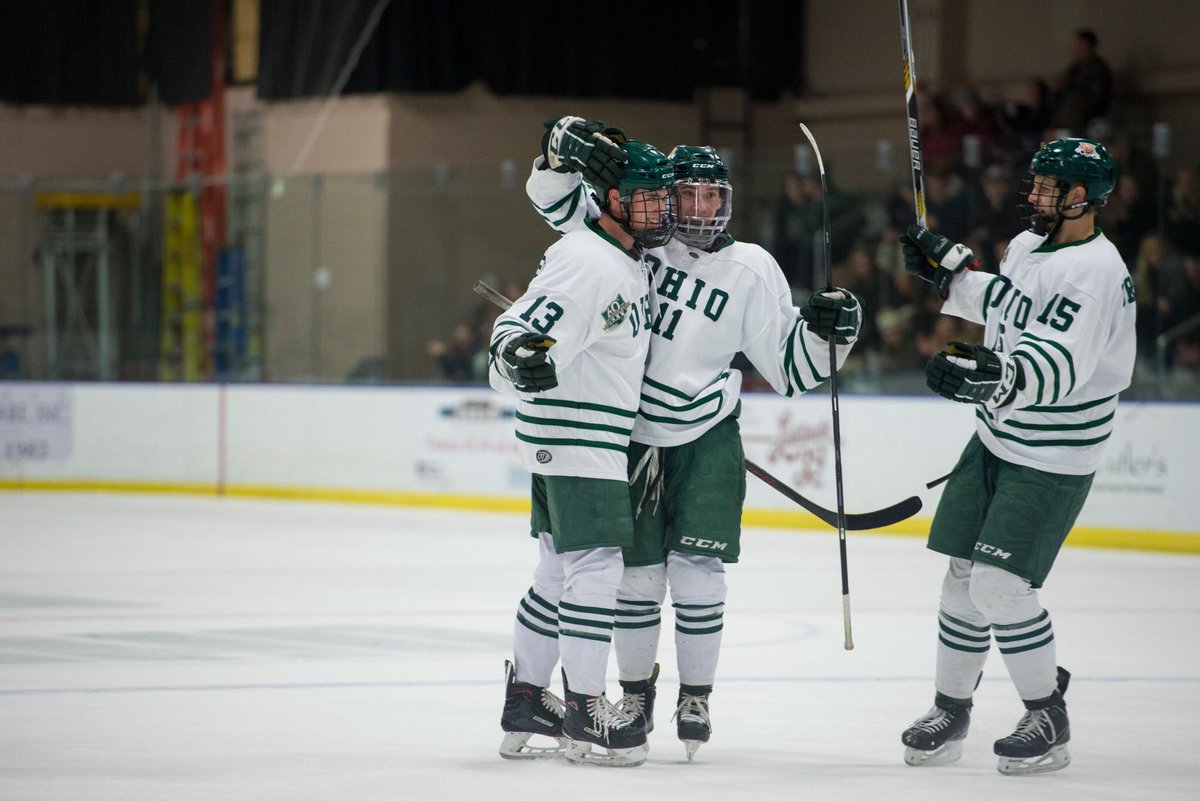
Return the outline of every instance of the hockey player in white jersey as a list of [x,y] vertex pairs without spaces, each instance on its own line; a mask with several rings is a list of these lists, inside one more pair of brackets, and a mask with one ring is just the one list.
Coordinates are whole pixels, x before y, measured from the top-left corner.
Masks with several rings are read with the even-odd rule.
[[931,528],[927,547],[950,557],[940,600],[934,707],[902,733],[909,765],[941,765],[958,759],[968,730],[972,697],[993,639],[1026,710],[1013,733],[993,744],[1001,774],[1028,774],[1058,770],[1069,764],[1069,724],[1064,696],[1070,673],[1057,667],[1053,623],[1037,595],[1083,504],[1113,426],[1118,394],[1130,384],[1135,358],[1135,297],[1131,278],[1117,251],[1096,225],[1096,214],[1116,184],[1116,164],[1099,141],[1063,138],[1044,145],[1033,157],[1026,190],[1032,228],[1012,239],[996,275],[970,271],[977,265],[970,250],[915,225],[902,238],[907,270],[935,284],[945,301],[942,311],[985,326],[983,345],[953,343],[929,362],[926,371],[929,388],[949,399],[976,405],[976,429],[946,486]]
[[[735,241],[726,231],[732,212],[733,192],[725,165],[713,148],[678,146],[670,153],[680,205],[680,222],[671,241],[646,253],[657,295],[653,310],[651,351],[632,434],[630,483],[635,512],[636,544],[624,550],[625,570],[617,602],[614,641],[623,693],[620,707],[636,714],[652,729],[661,609],[669,583],[675,615],[675,640],[681,685],[673,718],[690,760],[711,732],[709,701],[718,662],[726,596],[725,565],[739,560],[740,522],[745,492],[744,459],[738,424],[741,373],[729,364],[741,351],[777,392],[790,397],[801,395],[829,378],[829,337],[836,337],[838,366],[842,365],[858,333],[862,313],[857,299],[845,289],[815,294],[803,310],[792,306],[790,289],[776,261],[760,246]],[[620,140],[621,131],[572,116],[549,121],[541,158],[536,159],[526,189],[536,208],[553,228],[566,233],[590,224],[597,211],[586,181],[603,184],[605,137]],[[589,136],[596,145],[583,157],[561,153],[562,132],[573,132],[575,141]]]
[[[624,162],[614,183],[605,189],[601,215],[555,243],[546,252],[528,290],[494,324],[490,349],[490,384],[499,391],[519,399],[515,428],[524,462],[533,474],[531,534],[539,539],[540,558],[532,586],[520,602],[514,629],[514,661],[507,668],[501,755],[512,759],[565,755],[569,761],[626,766],[642,764],[647,754],[643,723],[613,706],[605,697],[605,675],[623,565],[621,548],[633,544],[633,522],[626,483],[628,451],[650,339],[652,296],[643,253],[669,239],[676,223],[672,168],[664,155],[646,143],[628,140],[622,147]],[[562,659],[565,709],[549,691],[551,674]],[[546,748],[528,745],[534,733],[556,738],[560,743]]]

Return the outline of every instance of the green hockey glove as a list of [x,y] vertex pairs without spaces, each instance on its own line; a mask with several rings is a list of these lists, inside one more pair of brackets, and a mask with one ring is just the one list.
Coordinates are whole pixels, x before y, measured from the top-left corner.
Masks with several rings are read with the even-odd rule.
[[978,269],[978,261],[971,250],[960,244],[955,243],[918,225],[912,225],[900,238],[904,256],[904,265],[907,272],[935,285],[942,299],[948,298],[951,284],[955,276],[964,269]]
[[814,293],[800,310],[801,315],[808,329],[826,341],[833,335],[838,345],[852,344],[858,336],[862,320],[861,305],[858,298],[847,289],[836,288],[832,290]]
[[545,124],[547,130],[542,139],[542,152],[548,167],[557,172],[580,172],[586,181],[597,187],[604,188],[614,186],[622,177],[627,156],[619,145],[626,140],[624,132],[617,128],[607,126],[600,120],[588,121],[578,117],[565,116],[548,119]]
[[947,351],[940,352],[928,362],[926,369],[927,386],[936,393],[954,401],[984,405],[995,410],[1012,402],[1018,390],[1025,387],[1024,373],[1020,363],[1006,353],[994,351],[979,345],[951,342]]
[[498,341],[493,348],[493,357],[497,348],[500,354],[496,359],[497,366],[518,391],[532,393],[541,392],[558,386],[555,361],[546,352],[555,342],[554,338],[531,332],[526,332]]

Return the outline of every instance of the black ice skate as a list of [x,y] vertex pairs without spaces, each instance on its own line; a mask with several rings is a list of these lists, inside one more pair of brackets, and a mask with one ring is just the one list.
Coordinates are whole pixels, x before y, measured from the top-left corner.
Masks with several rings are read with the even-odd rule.
[[[508,759],[528,759],[561,757],[565,754],[566,743],[563,733],[563,702],[545,688],[516,680],[514,667],[511,661],[505,661],[506,693],[501,725],[505,733],[499,751],[501,757]],[[528,745],[528,741],[535,735],[554,739],[554,745]]]
[[967,737],[970,720],[971,699],[955,699],[937,692],[935,696],[935,704],[926,715],[917,720],[903,732],[901,739],[906,748],[903,760],[910,766],[935,766],[953,763],[961,757],[963,740]]
[[[634,717],[619,710],[609,702],[605,695],[589,696],[570,691],[564,669],[563,673],[565,704],[563,732],[567,740],[565,756],[568,761],[579,764],[620,767],[637,766],[645,762],[647,755],[646,732]],[[599,747],[602,751],[594,751],[593,746]]]
[[1060,770],[1070,764],[1070,756],[1066,746],[1070,738],[1069,724],[1064,697],[1070,676],[1069,672],[1059,666],[1057,680],[1058,688],[1052,695],[1045,698],[1025,702],[1026,711],[1012,734],[995,742],[993,751],[1000,757],[997,768],[1003,775],[1029,775]]
[[656,695],[656,682],[659,672],[659,664],[655,663],[650,677],[645,680],[620,682],[624,694],[616,706],[619,710],[633,717],[637,723],[643,727],[647,735],[653,731],[653,714]]
[[709,711],[709,696],[712,689],[711,685],[705,686],[681,685],[676,711],[673,717],[677,722],[677,736],[684,743],[687,759],[691,761],[700,745],[709,741],[711,726]]

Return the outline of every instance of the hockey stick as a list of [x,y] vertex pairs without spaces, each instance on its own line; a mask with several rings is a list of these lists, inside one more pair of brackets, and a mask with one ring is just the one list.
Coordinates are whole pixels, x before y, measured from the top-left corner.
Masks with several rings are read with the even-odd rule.
[[[843,606],[844,638],[844,649],[853,650],[849,598],[847,553],[846,548],[846,521],[840,435],[840,415],[837,376],[836,336],[830,336],[828,340],[830,373],[829,382],[831,397],[836,499]],[[822,192],[825,280],[827,293],[833,291],[831,253],[831,231],[826,173],[820,151],[815,138],[807,126],[801,123],[800,128],[808,140],[816,156]]]
[[[922,227],[926,227],[926,208],[923,181],[923,160],[920,145],[917,98],[916,93],[916,77],[907,0],[899,0],[900,27],[902,43],[902,61],[906,106],[909,146],[915,209],[918,224]],[[957,470],[926,483],[926,489],[932,489],[949,479]]]
[[[845,515],[845,529],[855,531],[879,529],[895,524],[911,517],[921,510],[922,504],[920,498],[913,496],[891,506],[865,513]],[[745,458],[745,469],[765,483],[831,527],[838,528],[838,514],[811,501],[750,460]],[[513,302],[483,281],[477,281],[473,288],[475,292],[502,309],[507,309]]]
[[902,42],[903,74],[905,90],[909,146],[915,207],[918,225],[926,228],[926,209],[923,180],[923,162],[920,146],[915,67],[913,57],[907,0],[899,0],[900,25]]

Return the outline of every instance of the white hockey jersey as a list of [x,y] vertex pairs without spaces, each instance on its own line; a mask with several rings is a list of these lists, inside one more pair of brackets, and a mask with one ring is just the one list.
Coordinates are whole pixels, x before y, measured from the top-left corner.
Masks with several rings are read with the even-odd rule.
[[1022,366],[1026,384],[1013,403],[994,411],[979,406],[976,411],[978,435],[992,453],[1010,462],[1057,474],[1086,475],[1098,469],[1104,443],[1112,433],[1118,394],[1130,385],[1136,354],[1135,321],[1136,307],[1133,282],[1114,245],[1099,230],[1087,240],[1067,245],[1043,245],[1044,237],[1025,231],[1012,240],[1000,264],[1000,276],[967,272],[957,275],[942,311],[986,326],[983,346],[1010,354]]
[[489,382],[496,390],[520,400],[515,426],[524,465],[534,473],[620,480],[627,479],[627,451],[637,411],[650,338],[651,295],[645,263],[629,253],[593,221],[559,240],[547,250],[527,292],[497,319],[492,332],[492,342],[525,331],[541,333],[557,340],[547,353],[555,360],[559,386],[540,393],[520,393],[499,369],[494,356],[489,367]]
[[[778,393],[793,397],[822,384],[829,376],[829,343],[809,331],[791,300],[790,288],[773,256],[757,245],[738,242],[727,236],[710,252],[687,246],[675,239],[646,253],[645,260],[653,274],[656,292],[653,309],[650,356],[641,390],[641,402],[632,437],[635,442],[668,447],[693,441],[736,409],[741,391],[741,373],[729,365],[740,350]],[[547,223],[560,232],[572,231],[600,213],[580,175],[538,170],[538,157],[527,184],[527,194]],[[837,365],[841,367],[850,350],[850,344],[836,346]]]

